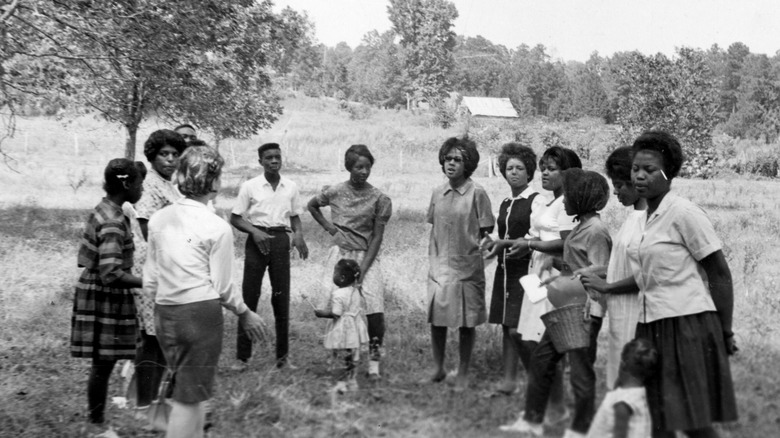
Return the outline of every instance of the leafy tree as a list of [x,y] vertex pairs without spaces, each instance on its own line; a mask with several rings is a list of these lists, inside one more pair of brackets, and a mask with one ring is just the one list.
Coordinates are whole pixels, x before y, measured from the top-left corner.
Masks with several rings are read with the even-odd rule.
[[711,133],[718,120],[716,115],[719,105],[719,97],[716,83],[707,66],[703,52],[687,48],[680,48],[673,60],[660,53],[653,56],[646,56],[634,51],[618,72],[612,72],[623,79],[619,90],[617,120],[623,129],[623,141],[628,143],[642,131],[649,129],[663,129],[673,133],[679,138],[687,155],[686,170],[688,174],[705,176],[713,164],[712,140]]
[[346,42],[340,42],[333,48],[326,48],[323,63],[323,80],[324,88],[327,94],[338,98],[343,99],[351,95],[349,76],[349,65],[353,55],[352,50]]
[[388,11],[393,31],[400,36],[400,44],[404,50],[405,70],[410,80],[410,90],[416,99],[442,97],[446,94],[454,61],[452,53],[455,43],[455,34],[451,29],[458,13],[453,3],[446,0],[390,0]]
[[575,66],[571,81],[572,85],[572,104],[574,113],[581,115],[600,118],[606,120],[609,112],[609,104],[607,94],[602,79],[603,61],[599,58],[598,53],[594,52],[586,63],[581,66]]
[[455,63],[452,75],[452,82],[455,90],[466,94],[493,97],[503,97],[500,85],[502,76],[508,74],[509,52],[504,46],[494,44],[480,35],[476,37],[459,37],[454,51]]
[[265,70],[269,53],[277,38],[274,31],[282,26],[278,17],[272,13],[270,1],[256,3],[250,0],[225,0],[218,2],[207,0],[159,0],[62,2],[53,0],[35,0],[35,6],[24,17],[36,31],[33,39],[26,36],[17,42],[17,55],[27,59],[44,59],[51,70],[67,72],[54,78],[56,87],[38,91],[67,97],[75,109],[98,114],[107,120],[123,125],[127,132],[125,155],[132,159],[135,155],[136,134],[141,121],[154,112],[172,120],[186,120],[214,133],[217,137],[250,135],[269,125],[281,111],[277,98],[270,89],[270,79]]
[[766,55],[749,54],[743,58],[742,68],[739,73],[739,85],[735,93],[736,97],[735,110],[724,125],[724,132],[735,137],[759,139],[769,142],[776,140],[780,134],[780,80],[778,66],[773,64]]
[[361,44],[355,49],[350,63],[348,67],[353,99],[386,107],[396,106],[404,103],[404,90],[408,81],[403,71],[403,61],[400,47],[394,43],[394,35],[390,30],[380,35],[375,29],[365,35]]

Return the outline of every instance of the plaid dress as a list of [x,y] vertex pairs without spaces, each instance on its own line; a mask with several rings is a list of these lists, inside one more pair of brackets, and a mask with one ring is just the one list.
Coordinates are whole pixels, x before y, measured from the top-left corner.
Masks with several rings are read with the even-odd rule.
[[71,348],[71,356],[107,360],[131,359],[135,357],[136,339],[136,313],[133,296],[130,289],[113,288],[105,285],[117,279],[124,272],[129,272],[133,264],[133,239],[128,218],[124,215],[120,206],[104,198],[95,208],[94,212],[88,218],[78,255],[78,266],[84,269],[76,285],[72,319]]

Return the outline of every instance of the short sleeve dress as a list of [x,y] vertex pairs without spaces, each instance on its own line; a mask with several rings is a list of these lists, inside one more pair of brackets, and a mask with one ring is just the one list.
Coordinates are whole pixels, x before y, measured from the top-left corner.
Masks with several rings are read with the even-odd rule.
[[648,438],[652,436],[652,429],[645,387],[637,388],[618,388],[607,393],[596,413],[587,435],[588,438],[612,438],[614,434],[615,404],[624,403],[631,409],[631,416],[629,421],[627,438]]
[[[528,234],[528,238],[536,238],[542,241],[551,241],[560,239],[560,231],[571,231],[575,226],[574,217],[566,214],[563,202],[563,196],[559,196],[547,204],[541,203],[538,209],[534,208],[531,215],[531,227]],[[529,341],[539,342],[546,328],[541,319],[542,315],[553,309],[552,305],[545,299],[534,304],[524,295],[522,307],[517,329],[524,340]],[[554,256],[540,251],[532,251],[528,272],[536,274],[543,280],[559,274],[552,264]]]
[[[508,257],[507,249],[498,255],[488,322],[515,328],[518,323],[522,305],[524,292],[518,280],[527,273],[530,260],[530,255],[523,257]],[[530,228],[530,217],[533,205],[538,193],[529,188],[516,197],[506,199],[500,204],[497,222],[499,239],[517,239],[526,236]]]
[[431,325],[445,327],[474,327],[483,323],[487,320],[485,300],[485,282],[483,258],[479,248],[480,228],[488,228],[493,226],[495,221],[489,198],[485,190],[468,178],[463,185],[454,190],[447,182],[433,191],[427,217],[428,222],[432,224],[429,246],[428,309],[428,318]]
[[[354,259],[359,263],[363,261],[373,235],[374,225],[378,223],[387,224],[392,214],[392,200],[378,189],[367,183],[361,188],[355,188],[348,181],[331,186],[325,186],[316,198],[320,206],[329,206],[331,211],[331,220],[338,231],[333,237],[333,245],[328,253],[323,284],[332,284],[332,271],[338,261],[343,258]],[[366,304],[366,314],[384,313],[385,278],[379,253],[361,282]]]
[[96,207],[88,218],[78,253],[78,266],[84,268],[76,284],[72,318],[71,343],[71,356],[104,360],[134,359],[135,355],[137,330],[136,311],[133,296],[130,289],[115,288],[108,285],[125,273],[129,273],[133,265],[133,239],[128,218],[124,215],[121,207],[105,197]]
[[365,314],[363,310],[362,297],[358,288],[350,286],[333,290],[330,302],[330,310],[339,317],[328,322],[324,343],[326,349],[358,349],[367,344],[369,339]]

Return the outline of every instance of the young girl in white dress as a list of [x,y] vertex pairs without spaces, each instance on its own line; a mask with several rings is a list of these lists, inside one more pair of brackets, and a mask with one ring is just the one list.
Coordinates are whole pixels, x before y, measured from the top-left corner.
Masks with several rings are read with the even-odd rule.
[[359,287],[354,286],[361,274],[359,264],[353,259],[341,259],[336,264],[333,275],[333,281],[339,288],[332,291],[329,301],[329,309],[321,310],[315,310],[315,315],[320,318],[330,318],[327,328],[324,343],[325,348],[333,351],[334,358],[343,357],[345,366],[344,372],[340,375],[335,390],[342,393],[348,390],[356,390],[358,386],[355,375],[356,364],[359,359],[360,349],[366,346],[369,340],[365,312],[365,302]]
[[643,438],[652,436],[652,426],[645,387],[645,381],[656,369],[658,361],[658,353],[649,341],[643,338],[631,340],[622,350],[618,381],[615,388],[607,393],[599,408],[589,429],[587,437],[592,438]]

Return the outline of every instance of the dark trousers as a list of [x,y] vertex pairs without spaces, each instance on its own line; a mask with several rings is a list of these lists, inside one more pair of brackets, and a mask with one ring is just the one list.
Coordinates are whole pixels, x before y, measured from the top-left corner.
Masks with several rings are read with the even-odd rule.
[[156,336],[147,334],[143,329],[140,333],[140,340],[136,349],[135,368],[137,399],[137,406],[148,406],[157,397],[160,384],[166,368],[166,363],[165,358]]
[[[265,255],[261,253],[251,236],[247,238],[245,249],[245,258],[242,290],[244,302],[252,311],[256,311],[261,292],[262,281],[267,268],[269,274],[272,292],[271,301],[275,320],[276,338],[276,357],[278,366],[284,365],[288,352],[289,320],[290,294],[290,240],[288,234],[284,231],[267,230],[272,235],[269,254]],[[237,359],[246,361],[252,356],[252,341],[239,324],[237,340]]]
[[381,349],[385,332],[385,328],[384,313],[375,313],[367,315],[367,329],[369,337],[369,359],[373,361],[379,361],[381,357]]
[[587,433],[595,413],[596,377],[594,367],[597,349],[597,339],[602,323],[602,318],[591,317],[590,346],[561,353],[556,350],[547,331],[543,336],[533,353],[530,363],[530,372],[526,392],[525,421],[539,424],[543,422],[550,391],[558,362],[568,353],[570,368],[570,380],[575,399],[575,409],[571,429],[580,433]]

